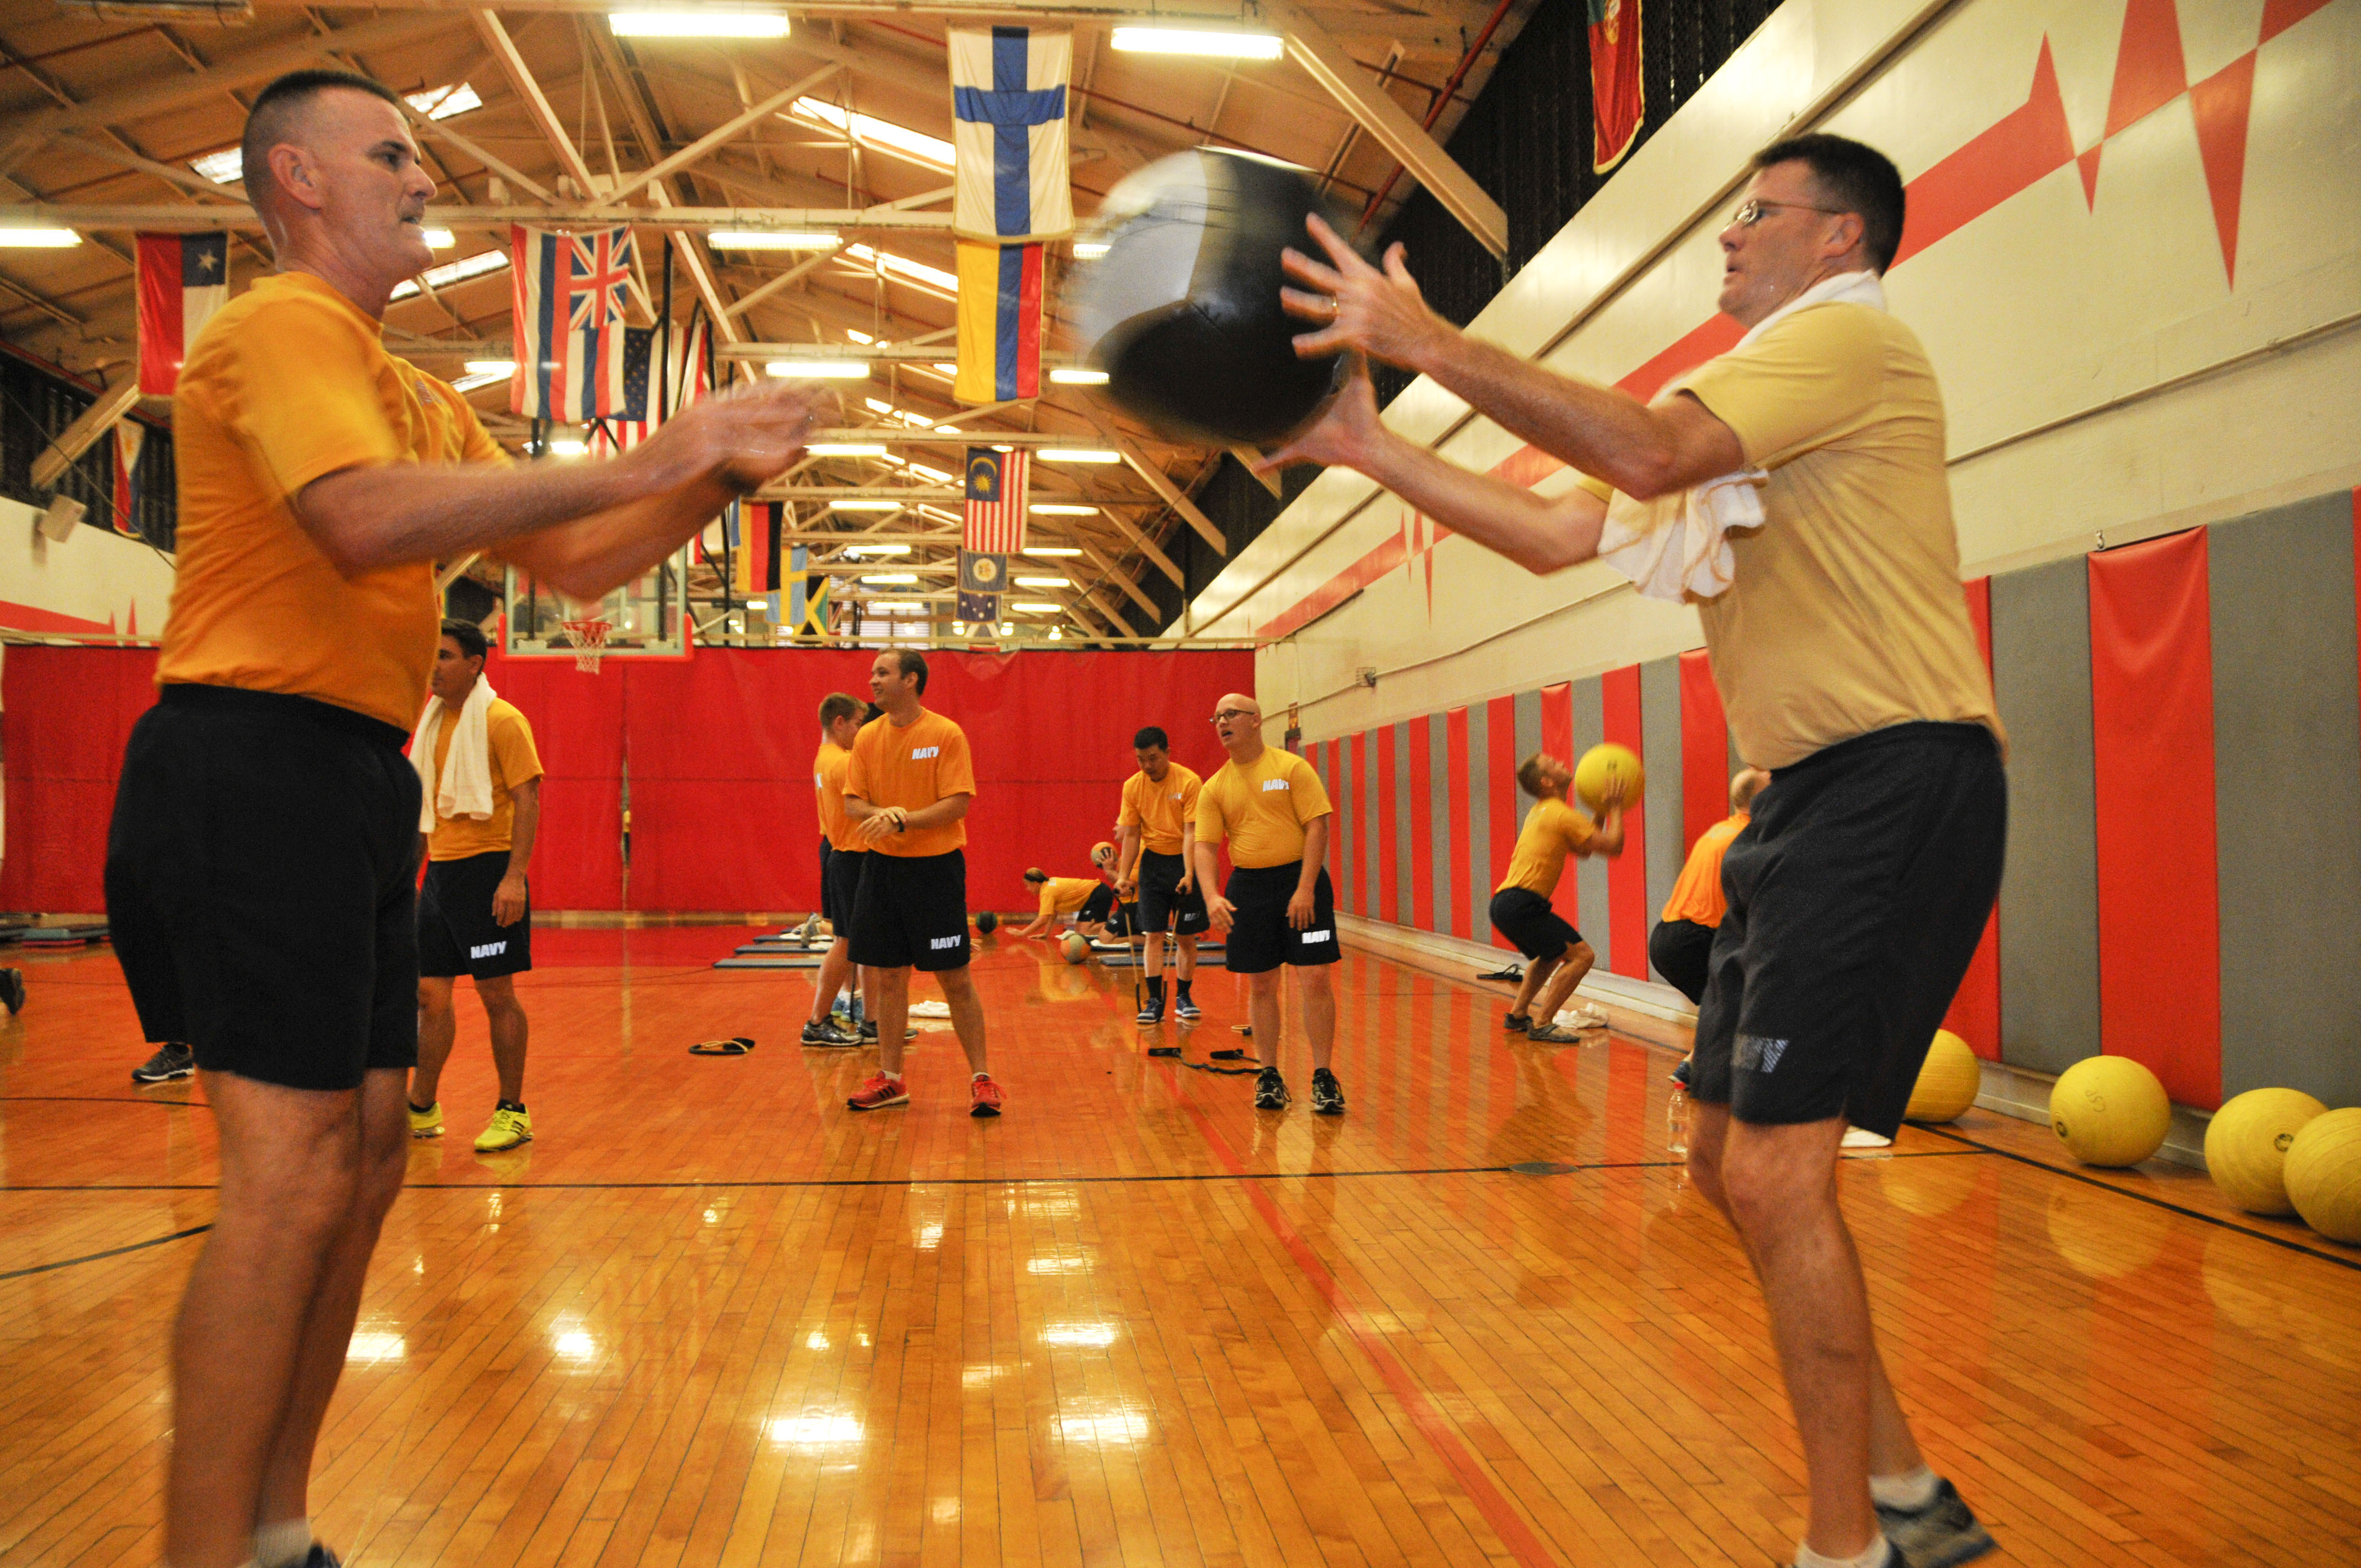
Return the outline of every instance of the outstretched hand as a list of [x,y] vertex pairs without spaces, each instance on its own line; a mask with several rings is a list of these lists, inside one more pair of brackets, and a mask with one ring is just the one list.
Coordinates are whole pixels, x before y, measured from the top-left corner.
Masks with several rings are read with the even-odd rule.
[[1253,471],[1262,475],[1298,463],[1340,466],[1365,471],[1386,435],[1379,422],[1367,362],[1356,354],[1342,386],[1313,422],[1297,433],[1294,439],[1253,465]]
[[699,400],[667,422],[634,452],[644,460],[676,466],[683,483],[709,478],[741,494],[749,493],[787,470],[803,456],[806,442],[838,399],[832,389],[784,381],[765,381],[740,386]]
[[1422,292],[1404,262],[1404,247],[1398,242],[1386,250],[1381,269],[1362,258],[1319,215],[1307,217],[1307,229],[1327,256],[1326,265],[1290,247],[1281,254],[1285,275],[1305,288],[1281,290],[1282,304],[1290,314],[1323,329],[1297,335],[1292,342],[1298,357],[1315,357],[1346,349],[1413,369],[1422,353],[1455,329],[1424,304]]

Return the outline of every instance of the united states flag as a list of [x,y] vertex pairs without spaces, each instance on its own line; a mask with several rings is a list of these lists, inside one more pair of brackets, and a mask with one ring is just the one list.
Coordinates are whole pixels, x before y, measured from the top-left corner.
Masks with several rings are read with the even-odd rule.
[[1024,550],[1030,455],[1025,451],[999,452],[988,447],[970,447],[967,452],[965,489],[964,549],[976,554],[1013,555]]
[[653,395],[664,342],[657,328],[624,328],[620,334],[621,412],[593,424],[589,436],[590,450],[600,456],[627,451],[647,438],[667,418],[705,396],[711,389],[708,325],[700,319],[688,327],[670,327],[669,351],[663,367],[668,392],[662,400],[661,415]]
[[582,424],[622,411],[623,302],[635,258],[631,231],[626,226],[577,235],[511,225],[512,324],[516,367],[512,382],[511,411],[519,416]]

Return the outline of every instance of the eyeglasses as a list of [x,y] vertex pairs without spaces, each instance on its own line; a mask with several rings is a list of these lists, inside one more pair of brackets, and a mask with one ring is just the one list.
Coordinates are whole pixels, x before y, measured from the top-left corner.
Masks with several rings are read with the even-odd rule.
[[1260,716],[1249,710],[1223,709],[1218,711],[1213,717],[1212,722],[1217,723]]
[[1802,203],[1751,199],[1737,207],[1730,215],[1730,222],[1732,225],[1751,227],[1762,221],[1768,209],[1781,208],[1807,211],[1838,215],[1850,210]]

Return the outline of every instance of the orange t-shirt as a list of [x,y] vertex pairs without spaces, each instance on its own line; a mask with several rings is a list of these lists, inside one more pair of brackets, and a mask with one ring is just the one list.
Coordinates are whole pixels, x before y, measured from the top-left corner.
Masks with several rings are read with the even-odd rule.
[[[976,786],[968,740],[959,724],[924,708],[908,728],[896,729],[887,715],[864,725],[855,739],[842,791],[877,806],[897,806],[913,813],[953,795],[975,795]],[[965,846],[964,819],[932,828],[915,829],[857,840],[859,846],[893,856],[913,858],[945,854]]]
[[1699,835],[1661,914],[1664,920],[1686,920],[1704,927],[1719,927],[1727,908],[1720,879],[1724,858],[1730,842],[1751,822],[1751,814],[1739,813],[1709,827]]
[[1202,785],[1199,774],[1177,763],[1169,763],[1165,778],[1160,782],[1150,780],[1144,771],[1134,774],[1123,786],[1117,828],[1140,828],[1143,850],[1166,855],[1180,855],[1184,836],[1193,823]]
[[302,272],[267,275],[213,316],[189,354],[173,397],[178,500],[177,576],[157,673],[158,684],[197,683],[301,696],[360,712],[408,731],[423,706],[442,617],[430,562],[410,563],[345,579],[298,521],[291,502],[312,481],[347,468],[409,463],[507,463],[469,407],[453,389],[383,349],[380,325],[324,280]]
[[825,740],[817,752],[813,765],[819,828],[832,848],[840,850],[861,851],[872,847],[858,836],[858,824],[845,814],[842,800],[851,753],[831,740]]

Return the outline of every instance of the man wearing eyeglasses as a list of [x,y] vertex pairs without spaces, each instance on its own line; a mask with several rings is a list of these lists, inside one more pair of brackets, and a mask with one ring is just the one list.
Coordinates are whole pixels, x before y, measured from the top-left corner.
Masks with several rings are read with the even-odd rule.
[[1558,375],[1464,335],[1425,308],[1398,246],[1374,267],[1312,219],[1327,266],[1290,251],[1288,309],[1322,328],[1295,339],[1307,356],[1349,348],[1427,375],[1504,428],[1581,472],[1584,487],[1550,499],[1456,466],[1380,426],[1365,369],[1305,434],[1271,460],[1342,464],[1367,475],[1455,532],[1540,575],[1594,558],[1607,532],[1620,570],[1624,539],[1661,546],[1672,527],[1706,528],[1728,542],[1701,577],[1675,552],[1671,580],[1631,570],[1645,591],[1697,603],[1718,685],[1741,751],[1774,776],[1723,862],[1726,907],[1696,1029],[1691,1178],[1736,1225],[1762,1285],[1809,1472],[1810,1510],[1798,1568],[1949,1568],[1993,1547],[1955,1489],[1926,1466],[1881,1365],[1858,1257],[1837,1201],[1836,1158],[1848,1121],[1890,1135],[1996,897],[2006,820],[2000,723],[1964,603],[1947,484],[1940,393],[1918,340],[1885,310],[1880,280],[1902,237],[1905,190],[1891,161],[1859,142],[1810,134],[1756,154],[1743,202],[1721,232],[1720,310],[1749,330],[1734,348],[1677,380],[1653,402]]

